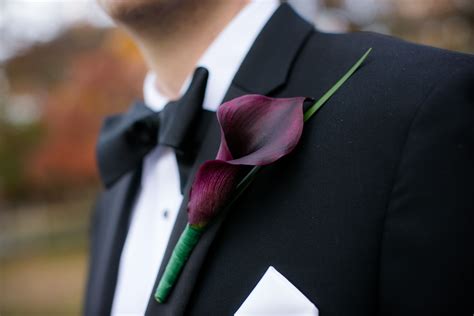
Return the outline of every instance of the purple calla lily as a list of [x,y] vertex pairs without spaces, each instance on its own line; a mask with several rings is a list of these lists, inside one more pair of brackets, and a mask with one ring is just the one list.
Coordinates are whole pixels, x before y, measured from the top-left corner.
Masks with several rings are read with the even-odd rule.
[[303,103],[307,99],[303,97],[287,98],[271,98],[259,95],[247,95],[232,100],[223,104],[219,107],[217,115],[221,130],[221,143],[216,159],[205,162],[199,169],[191,189],[188,206],[188,219],[190,224],[199,227],[205,226],[229,200],[242,175],[241,171],[248,166],[261,166],[269,164],[290,153],[296,146],[301,136],[303,128]]
[[[303,105],[307,98],[302,97],[282,99],[276,99],[258,95],[247,95],[230,101],[221,105],[217,113],[221,131],[221,143],[216,159],[205,162],[200,168],[197,173],[191,189],[188,205],[188,222],[175,247],[154,294],[155,300],[160,303],[164,303],[178,278],[181,271],[196,245],[210,220],[225,206],[232,203],[232,194],[236,193],[234,198],[238,197],[252,181],[254,175],[261,166],[269,164],[290,153],[297,145],[301,136],[304,122],[311,118],[342,85],[353,75],[370,53],[370,48],[322,97],[315,102],[303,113]],[[253,165],[252,169],[241,181],[243,171]]]

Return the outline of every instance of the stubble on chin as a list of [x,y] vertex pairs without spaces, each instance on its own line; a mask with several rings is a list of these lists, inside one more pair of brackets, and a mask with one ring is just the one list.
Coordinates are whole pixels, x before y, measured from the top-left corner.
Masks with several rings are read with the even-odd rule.
[[183,5],[187,2],[193,2],[188,0],[97,0],[111,18],[119,24],[130,27],[134,29],[140,28],[146,28],[154,26],[158,24],[167,24],[164,22],[179,11],[179,7]]

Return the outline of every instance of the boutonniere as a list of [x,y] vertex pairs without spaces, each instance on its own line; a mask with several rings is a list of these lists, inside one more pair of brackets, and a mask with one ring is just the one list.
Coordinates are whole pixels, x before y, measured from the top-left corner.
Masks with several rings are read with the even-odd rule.
[[[303,131],[303,126],[361,65],[371,51],[370,48],[334,86],[330,89],[317,101],[305,97],[283,98],[274,98],[258,95],[245,95],[222,104],[217,111],[217,116],[221,129],[221,142],[216,159],[204,162],[198,170],[190,191],[187,209],[188,213],[188,222],[175,247],[154,295],[155,299],[160,303],[164,303],[178,278],[182,269],[209,223],[225,208],[231,205],[244,191],[252,181],[260,168],[270,164],[287,155],[296,147]],[[306,110],[302,107],[307,101],[313,101]]]

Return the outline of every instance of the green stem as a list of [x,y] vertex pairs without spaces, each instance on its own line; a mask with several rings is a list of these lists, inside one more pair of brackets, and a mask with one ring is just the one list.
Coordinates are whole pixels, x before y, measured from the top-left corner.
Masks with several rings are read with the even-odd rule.
[[167,265],[162,278],[161,279],[155,292],[155,300],[159,303],[165,302],[172,288],[195,246],[199,240],[204,229],[194,227],[188,224],[179,239],[174,249],[171,257]]
[[346,82],[361,65],[366,58],[369,54],[373,48],[369,48],[366,52],[349,70],[346,74],[342,77],[318,100],[304,113],[304,122],[305,122],[314,115],[329,98]]
[[238,184],[236,188],[237,188],[238,191],[240,189],[245,190],[246,188],[251,182],[255,174],[260,170],[262,166],[254,166],[249,172]]

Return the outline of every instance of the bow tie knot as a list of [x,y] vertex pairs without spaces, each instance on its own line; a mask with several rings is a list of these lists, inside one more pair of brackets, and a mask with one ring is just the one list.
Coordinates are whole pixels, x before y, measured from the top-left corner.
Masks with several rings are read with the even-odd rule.
[[201,67],[196,69],[189,87],[185,94],[178,100],[169,102],[161,112],[154,112],[143,103],[137,101],[126,113],[111,116],[106,118],[100,133],[97,148],[97,158],[99,170],[102,181],[107,188],[111,186],[123,175],[139,166],[146,154],[150,152],[157,144],[174,148],[176,153],[178,162],[182,189],[185,185],[190,167],[189,164],[194,160],[188,156],[196,151],[186,144],[192,144],[193,132],[196,128],[202,112],[202,107],[208,76],[208,71]]
[[128,142],[132,144],[135,143],[141,145],[150,145],[155,146],[157,143],[158,134],[159,130],[159,119],[158,115],[151,115],[141,120],[137,121],[133,123],[127,131],[125,136]]

